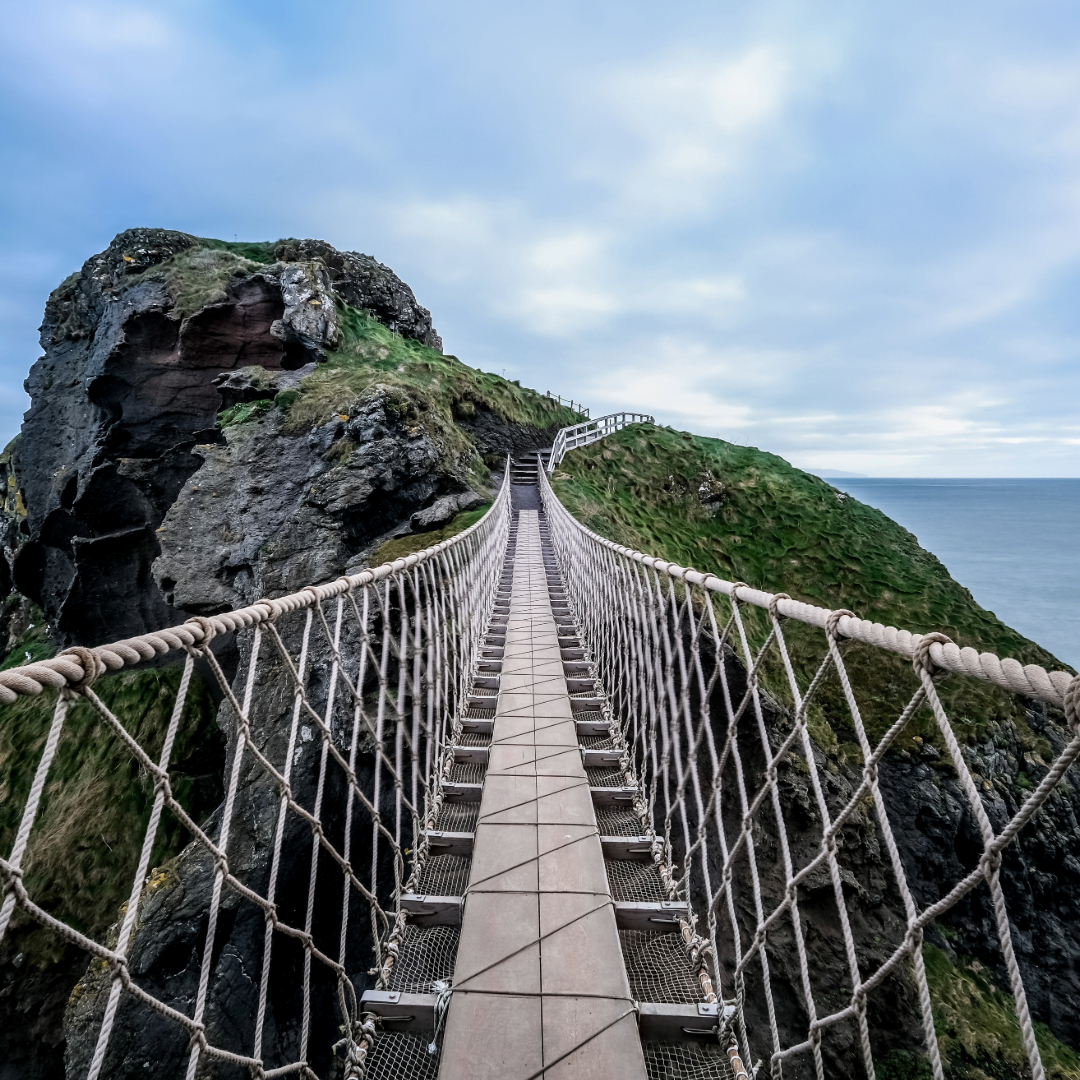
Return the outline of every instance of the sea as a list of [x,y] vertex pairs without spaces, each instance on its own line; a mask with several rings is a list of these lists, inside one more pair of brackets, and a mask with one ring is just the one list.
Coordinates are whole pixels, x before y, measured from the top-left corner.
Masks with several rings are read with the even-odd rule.
[[966,479],[832,478],[828,482],[864,503],[881,510],[917,536],[920,544],[940,558],[955,580],[969,589],[979,604],[1074,668],[1080,669],[1080,479]]

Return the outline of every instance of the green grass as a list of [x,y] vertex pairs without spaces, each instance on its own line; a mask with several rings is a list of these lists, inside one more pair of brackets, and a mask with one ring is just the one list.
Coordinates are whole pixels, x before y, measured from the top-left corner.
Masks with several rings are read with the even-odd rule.
[[[70,708],[23,863],[25,885],[32,899],[60,920],[100,940],[128,898],[154,794],[149,777],[87,702],[79,699]],[[53,714],[57,694],[47,691],[38,697],[22,697],[0,710],[0,850],[10,851]],[[199,821],[220,801],[224,743],[214,720],[215,708],[201,680],[194,677],[169,768],[174,795]],[[181,672],[177,666],[113,674],[98,681],[94,690],[156,761],[174,703]],[[29,962],[41,968],[61,958],[65,944],[53,934],[17,911],[3,947],[6,957],[22,952]],[[163,815],[151,864],[156,867],[179,852],[190,836],[168,810]],[[15,652],[22,658],[23,641]]]
[[399,390],[428,428],[433,427],[447,443],[461,449],[472,443],[454,421],[474,418],[478,407],[487,409],[506,422],[523,423],[546,429],[577,423],[581,417],[552,399],[496,375],[467,366],[452,355],[447,355],[390,331],[369,314],[339,302],[338,317],[343,342],[316,371],[300,384],[300,395],[290,408],[288,427],[297,431],[329,422],[334,416],[347,414],[375,385]]
[[[988,1080],[1009,1080],[1026,1074],[1026,1057],[1012,997],[998,989],[979,963],[961,958],[955,966],[944,951],[928,944],[923,949],[932,1002],[935,1027],[947,1076],[952,1080]],[[1036,1038],[1048,1080],[1080,1080],[1080,1057],[1070,1048],[1056,1039],[1045,1025],[1036,1024]]]
[[[915,537],[882,513],[851,498],[841,498],[831,485],[770,453],[660,427],[638,425],[567,455],[552,484],[561,501],[587,526],[612,540],[680,564],[828,608],[848,608],[862,617],[918,632],[943,631],[960,644],[1052,668],[1064,667],[1053,656],[981,608],[934,555],[919,546]],[[897,700],[911,696],[917,684],[909,660],[854,642],[846,647],[845,659],[872,736],[882,734],[898,714]],[[1014,722],[1024,748],[1048,757],[1051,746],[1027,727],[1022,705],[1009,694],[975,680],[954,677],[943,683],[942,694],[959,736],[981,737],[997,722]],[[822,748],[839,760],[859,758],[837,678],[831,676],[807,718]],[[825,652],[822,631],[787,621],[784,633],[804,687]],[[914,749],[916,735],[941,745],[932,717],[926,709],[910,726],[900,745]],[[745,608],[753,640],[764,641],[768,617],[759,609]],[[714,498],[720,485],[724,499],[715,514],[703,507],[697,492],[703,485]],[[782,670],[775,663],[766,670],[766,683],[784,698]],[[727,616],[726,601],[717,609]]]
[[290,238],[274,241],[250,242],[231,242],[207,238],[199,238],[203,246],[208,249],[228,252],[254,263],[269,265],[275,262],[275,248],[282,243],[287,243]]
[[209,305],[224,302],[227,296],[226,290],[230,282],[255,272],[261,268],[260,263],[225,248],[199,247],[181,252],[162,263],[145,271],[144,275],[163,277],[173,301],[170,317],[181,320]]
[[490,507],[491,503],[486,503],[476,509],[459,513],[445,526],[441,529],[423,533],[409,535],[391,540],[380,546],[374,553],[369,561],[371,566],[375,567],[404,557],[411,553],[424,550],[463,531],[481,519]]

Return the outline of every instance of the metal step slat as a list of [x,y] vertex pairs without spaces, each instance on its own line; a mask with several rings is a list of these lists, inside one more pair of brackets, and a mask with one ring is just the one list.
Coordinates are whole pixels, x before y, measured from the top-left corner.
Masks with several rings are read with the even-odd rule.
[[489,758],[489,747],[454,745],[452,749],[454,761],[458,763],[469,763],[487,766]]
[[429,850],[432,855],[452,855],[460,857],[471,857],[474,843],[474,832],[452,832],[432,830],[427,833]]
[[600,840],[604,858],[617,861],[653,862],[651,838],[647,836],[621,836],[601,835]]
[[638,796],[638,788],[626,786],[624,787],[590,787],[590,794],[594,805],[611,806],[622,806],[631,807]]
[[729,1024],[735,1013],[735,1006],[717,1003],[675,1004],[639,1002],[638,1007],[639,1033],[642,1040],[679,1042],[688,1039],[706,1038],[715,1039],[720,1023]]
[[679,901],[666,901],[655,903],[622,901],[615,903],[616,924],[620,930],[636,930],[640,931],[670,933],[679,929],[681,919],[687,919],[689,915],[687,903]]
[[400,901],[401,908],[408,913],[410,921],[421,926],[443,926],[460,927],[461,919],[462,898],[455,896],[435,896],[423,894],[404,894]]

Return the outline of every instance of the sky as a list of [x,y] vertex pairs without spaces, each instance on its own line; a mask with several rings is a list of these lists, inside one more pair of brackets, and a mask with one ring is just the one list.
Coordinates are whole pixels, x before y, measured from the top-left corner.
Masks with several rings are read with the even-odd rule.
[[649,411],[661,423],[777,452],[799,466],[887,476],[1080,476],[1080,4],[1047,0],[725,2],[397,0],[122,3],[0,3],[0,439],[15,435],[27,404],[21,381],[40,352],[36,332],[49,291],[125,227],[159,226],[232,241],[311,236],[376,256],[411,285],[452,352],[468,363],[589,404],[594,415],[617,410]]

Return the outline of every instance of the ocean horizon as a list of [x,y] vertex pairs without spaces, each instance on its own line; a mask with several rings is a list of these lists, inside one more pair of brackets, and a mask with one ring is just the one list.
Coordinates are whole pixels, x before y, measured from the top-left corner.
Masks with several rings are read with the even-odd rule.
[[1076,556],[1080,534],[1080,478],[889,478],[837,477],[828,479],[836,488],[883,512],[914,534],[921,545],[940,559],[955,579],[969,590],[980,605],[1075,669],[1080,667],[1080,559]]

